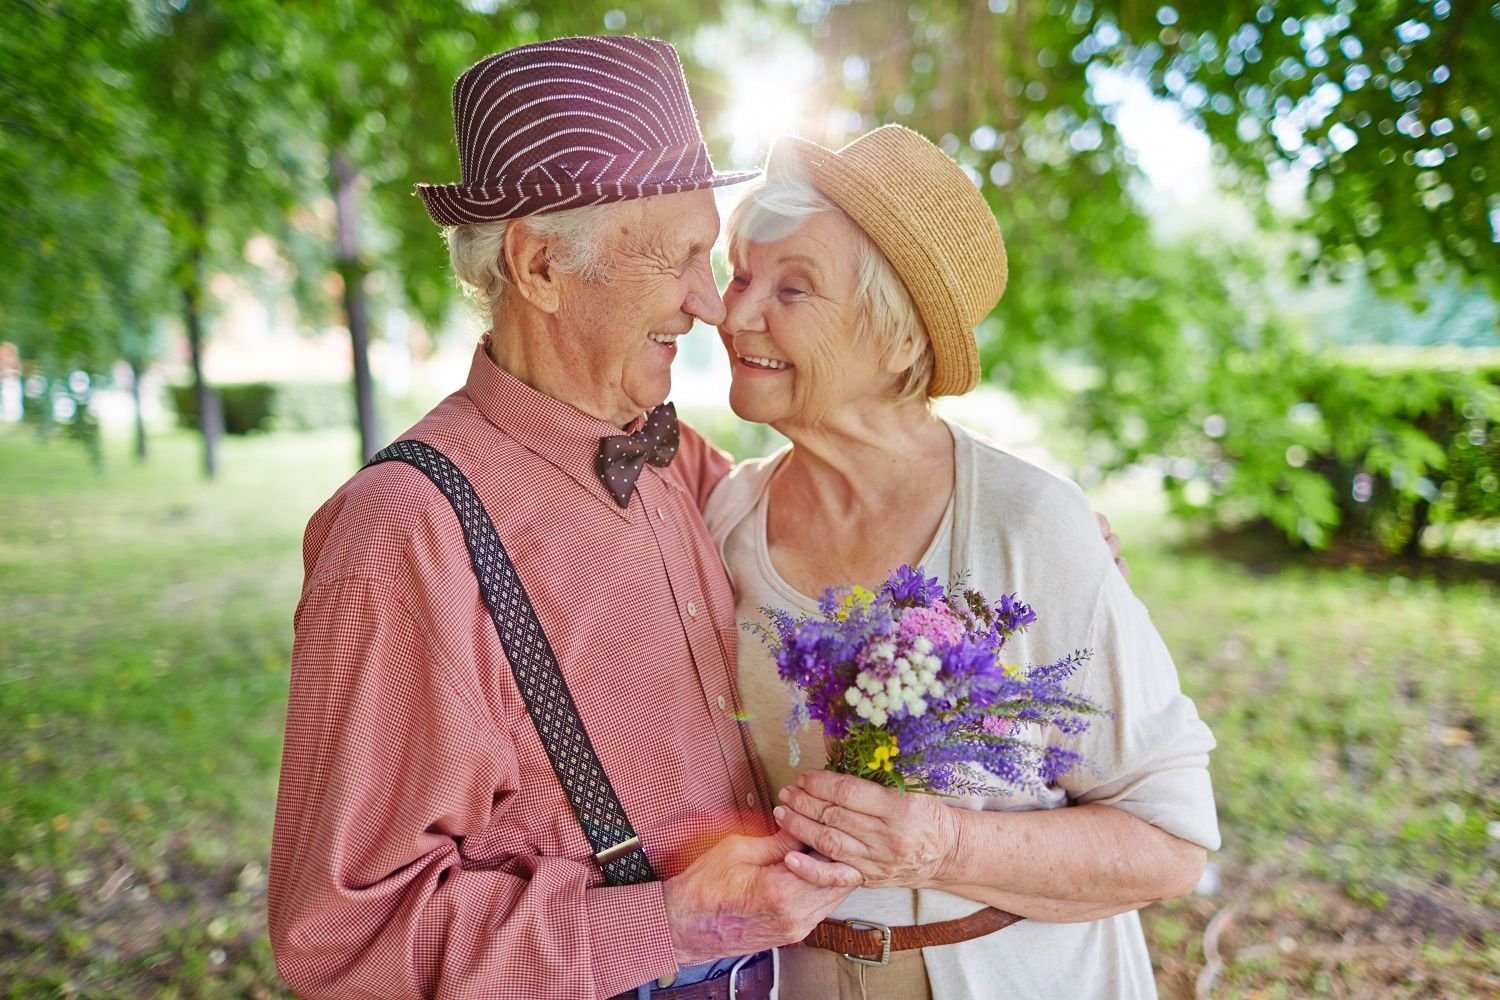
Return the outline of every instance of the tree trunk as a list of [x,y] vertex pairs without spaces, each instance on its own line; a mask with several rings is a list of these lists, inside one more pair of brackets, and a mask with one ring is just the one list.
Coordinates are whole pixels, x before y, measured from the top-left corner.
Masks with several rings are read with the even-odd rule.
[[137,461],[144,462],[147,457],[147,442],[141,389],[142,363],[136,359],[127,360],[131,373],[131,394],[134,411],[135,433],[135,453]]
[[202,250],[194,249],[190,275],[183,289],[185,322],[189,344],[193,384],[200,431],[203,443],[203,466],[205,477],[213,479],[217,472],[217,443],[222,430],[222,415],[217,394],[206,383],[203,376],[203,335],[201,317],[202,279]]
[[1431,524],[1431,503],[1425,499],[1417,499],[1412,512],[1410,533],[1401,550],[1402,555],[1411,558],[1420,558],[1422,554],[1422,539],[1424,531]]
[[358,169],[341,149],[335,149],[331,157],[331,175],[335,188],[337,239],[337,266],[343,282],[344,309],[351,339],[357,424],[359,432],[361,459],[366,460],[375,454],[381,443],[368,355],[369,337],[368,309],[363,286],[365,268],[360,254],[356,226]]

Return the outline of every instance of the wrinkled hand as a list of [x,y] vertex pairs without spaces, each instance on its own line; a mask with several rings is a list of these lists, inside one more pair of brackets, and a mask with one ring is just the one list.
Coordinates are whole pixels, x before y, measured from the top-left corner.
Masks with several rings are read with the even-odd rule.
[[796,784],[780,791],[781,805],[772,812],[782,829],[827,857],[855,868],[868,886],[932,887],[942,881],[942,868],[959,848],[959,822],[952,810],[934,795],[896,791],[859,777],[823,771],[801,773]]
[[1128,561],[1120,555],[1121,549],[1121,540],[1112,530],[1108,518],[1101,513],[1096,512],[1096,518],[1098,522],[1101,535],[1104,539],[1110,551],[1113,561],[1121,575],[1128,580],[1129,576],[1129,570]]
[[687,965],[786,945],[802,940],[817,922],[833,911],[861,881],[860,873],[850,866],[801,854],[802,844],[784,832],[768,837],[731,836],[712,847],[682,873],[663,884],[663,896],[678,962]]

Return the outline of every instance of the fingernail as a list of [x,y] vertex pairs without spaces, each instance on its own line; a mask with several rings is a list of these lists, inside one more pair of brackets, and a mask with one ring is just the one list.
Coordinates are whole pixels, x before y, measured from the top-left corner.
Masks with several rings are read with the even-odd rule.
[[778,806],[773,809],[773,817],[779,820],[783,819],[786,813],[785,807]]

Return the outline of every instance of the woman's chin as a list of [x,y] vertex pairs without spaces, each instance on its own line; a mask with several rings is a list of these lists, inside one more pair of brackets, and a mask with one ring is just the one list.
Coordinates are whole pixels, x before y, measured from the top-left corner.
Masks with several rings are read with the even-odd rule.
[[734,413],[741,419],[749,422],[769,424],[783,416],[784,406],[771,399],[767,398],[767,394],[736,379],[731,385],[729,396],[729,404]]

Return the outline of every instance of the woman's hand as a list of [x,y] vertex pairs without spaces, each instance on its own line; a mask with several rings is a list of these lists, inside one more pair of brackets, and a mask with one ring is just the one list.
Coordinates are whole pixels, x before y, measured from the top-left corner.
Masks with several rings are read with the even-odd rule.
[[796,785],[780,790],[781,805],[773,813],[782,829],[828,858],[845,863],[861,873],[865,885],[875,887],[934,887],[943,881],[943,868],[959,851],[959,825],[950,808],[934,795],[896,791],[859,777],[823,771],[808,771],[799,775]]

